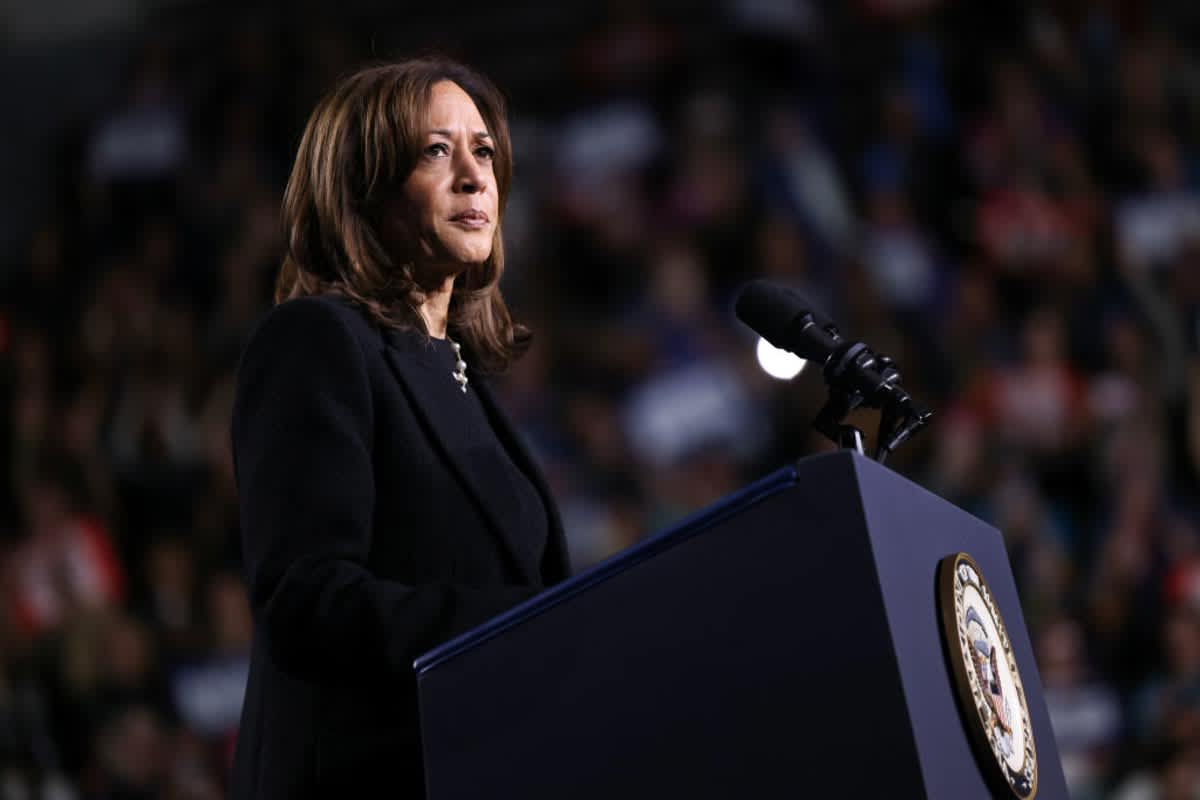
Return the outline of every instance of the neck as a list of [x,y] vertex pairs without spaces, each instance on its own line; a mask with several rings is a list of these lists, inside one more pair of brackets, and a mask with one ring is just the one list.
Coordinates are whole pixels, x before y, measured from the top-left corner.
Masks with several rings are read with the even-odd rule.
[[440,287],[430,290],[419,308],[419,312],[424,320],[429,335],[438,338],[446,338],[447,332],[448,310],[455,278],[450,274],[444,281]]

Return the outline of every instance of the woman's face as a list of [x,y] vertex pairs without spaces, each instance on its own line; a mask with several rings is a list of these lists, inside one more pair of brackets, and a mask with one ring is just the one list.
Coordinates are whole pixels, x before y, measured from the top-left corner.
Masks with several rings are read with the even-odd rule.
[[385,207],[382,223],[384,241],[399,262],[416,261],[419,270],[434,278],[456,274],[469,265],[484,262],[490,255],[499,214],[498,194],[493,167],[494,146],[480,113],[467,93],[452,81],[441,81],[432,87],[419,160],[396,198]]

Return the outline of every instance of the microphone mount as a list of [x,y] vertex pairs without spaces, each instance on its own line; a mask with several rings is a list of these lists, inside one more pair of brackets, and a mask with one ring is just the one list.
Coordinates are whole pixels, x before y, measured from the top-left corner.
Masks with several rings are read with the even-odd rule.
[[933,413],[914,400],[900,385],[901,375],[891,358],[874,352],[863,343],[842,340],[830,354],[823,367],[823,374],[829,390],[828,399],[813,421],[813,427],[840,447],[854,450],[865,455],[864,440],[861,430],[844,422],[845,417],[857,407],[878,408],[881,412],[874,458],[882,464],[895,449],[930,422]]

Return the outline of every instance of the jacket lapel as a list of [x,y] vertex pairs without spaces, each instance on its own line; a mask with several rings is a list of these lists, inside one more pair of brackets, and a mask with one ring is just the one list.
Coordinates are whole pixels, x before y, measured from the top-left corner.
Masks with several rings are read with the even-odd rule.
[[[460,408],[466,399],[452,377],[450,366],[437,363],[434,351],[418,332],[384,329],[383,335],[385,342],[385,357],[404,388],[418,417],[423,421],[437,450],[478,506],[491,531],[496,535],[516,572],[527,582],[535,582],[538,578],[518,555],[515,539],[521,532],[514,529],[515,521],[497,511],[506,508],[510,498],[505,495],[505,487],[480,472],[462,448],[452,446],[461,437]],[[477,390],[481,381],[469,372],[470,381],[468,391]],[[444,379],[438,379],[438,369],[444,366]],[[494,420],[493,408],[485,404],[489,416]]]
[[[527,476],[539,494],[547,514],[548,534],[545,553],[542,563],[542,575],[547,585],[563,580],[571,573],[565,541],[565,534],[556,503],[540,470],[520,436],[509,423],[507,417],[502,411],[487,381],[479,379],[477,387],[479,396],[495,432],[516,466]],[[476,387],[476,383],[471,383],[471,387]]]

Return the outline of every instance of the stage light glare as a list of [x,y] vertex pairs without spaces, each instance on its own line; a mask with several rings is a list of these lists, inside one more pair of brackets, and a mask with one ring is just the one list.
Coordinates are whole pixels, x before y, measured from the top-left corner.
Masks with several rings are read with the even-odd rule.
[[779,380],[792,380],[806,367],[807,361],[788,351],[777,348],[770,344],[766,339],[760,338],[757,345],[756,352],[758,362],[760,366],[768,375]]

